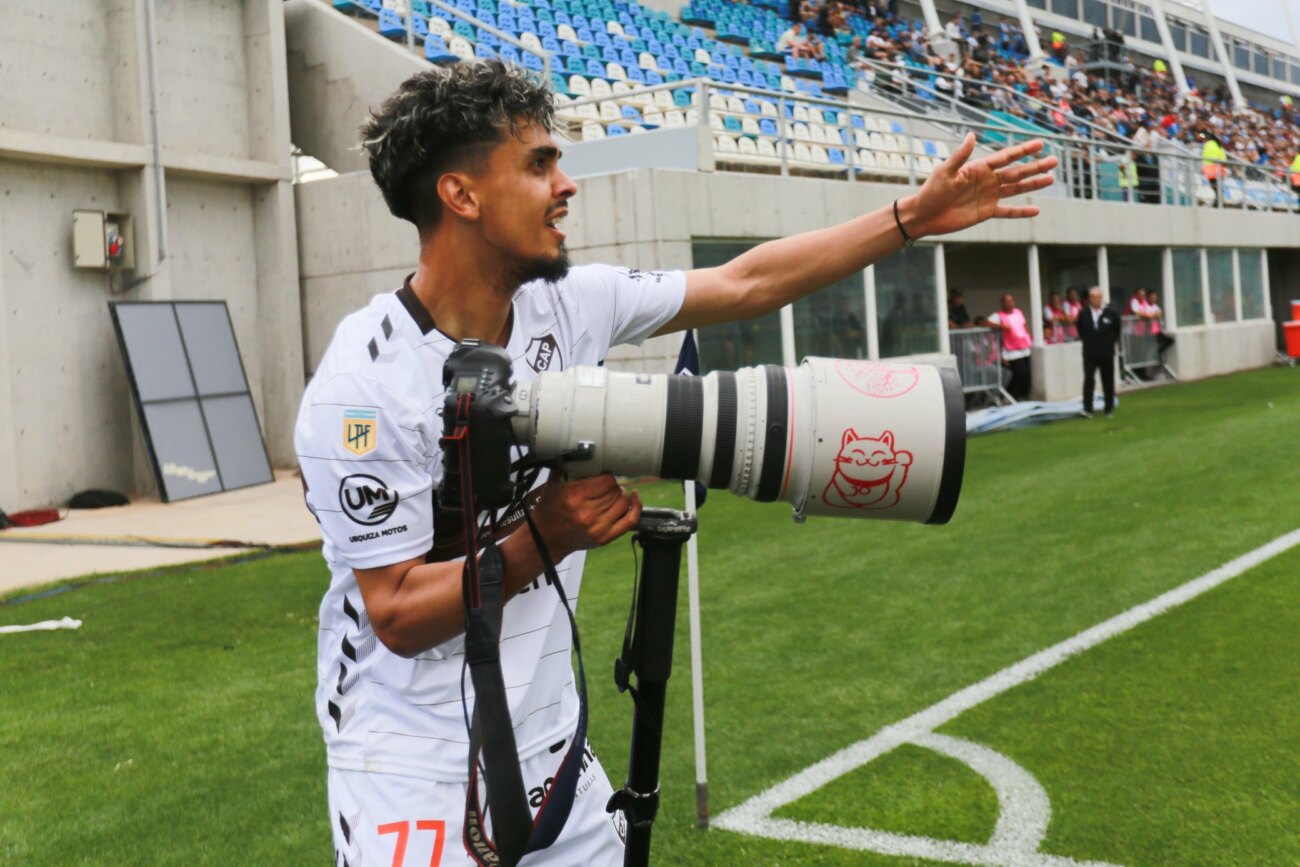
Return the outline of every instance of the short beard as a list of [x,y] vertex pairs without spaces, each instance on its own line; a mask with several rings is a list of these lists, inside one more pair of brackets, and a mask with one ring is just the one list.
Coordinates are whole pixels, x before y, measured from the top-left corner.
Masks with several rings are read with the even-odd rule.
[[566,276],[571,265],[567,249],[562,243],[558,256],[546,258],[521,259],[516,261],[512,269],[509,291],[513,294],[524,284],[534,281],[557,282]]

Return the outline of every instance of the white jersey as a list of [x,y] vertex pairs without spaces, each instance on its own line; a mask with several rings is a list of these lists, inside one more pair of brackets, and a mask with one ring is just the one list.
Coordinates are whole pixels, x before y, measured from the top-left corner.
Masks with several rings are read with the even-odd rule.
[[[294,437],[308,505],[320,523],[332,581],[319,610],[317,710],[331,767],[457,781],[467,779],[466,709],[473,711],[473,688],[465,676],[466,705],[462,704],[463,636],[407,659],[390,652],[373,633],[353,572],[417,558],[437,560],[464,556],[459,514],[442,512],[435,545],[435,493],[440,483],[444,361],[456,344],[438,330],[409,288],[409,278],[401,290],[380,295],[340,324],[302,400]],[[561,281],[527,283],[515,294],[508,349],[516,381],[529,381],[541,372],[602,363],[611,345],[642,341],[678,313],[685,293],[683,272],[647,272],[595,265],[576,267]],[[501,646],[501,665],[521,760],[572,734],[579,705],[570,661],[571,629],[556,592],[540,577],[504,607]],[[579,552],[556,565],[570,602],[578,600],[584,556]]]

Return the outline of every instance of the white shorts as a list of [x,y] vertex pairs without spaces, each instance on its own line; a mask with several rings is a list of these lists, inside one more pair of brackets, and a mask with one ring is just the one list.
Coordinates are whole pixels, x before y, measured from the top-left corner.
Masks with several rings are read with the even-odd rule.
[[[462,840],[467,785],[411,777],[329,768],[328,773],[328,796],[337,867],[446,867],[476,864],[465,850]],[[585,865],[589,867],[616,867],[623,862],[625,820],[621,813],[608,814],[604,808],[613,791],[598,760],[588,746],[588,763],[577,784],[574,804],[560,837],[550,848],[524,856],[519,865]],[[523,779],[533,808],[538,806],[563,753],[544,752],[522,762]]]

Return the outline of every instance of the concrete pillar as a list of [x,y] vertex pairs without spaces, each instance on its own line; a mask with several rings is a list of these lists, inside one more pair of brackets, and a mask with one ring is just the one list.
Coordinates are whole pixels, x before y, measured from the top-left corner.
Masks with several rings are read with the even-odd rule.
[[1024,34],[1027,46],[1029,49],[1031,62],[1041,59],[1044,55],[1041,45],[1038,39],[1034,21],[1025,0],[1015,0],[1015,5],[1020,25]]
[[[1268,252],[1267,248],[1262,248],[1259,252],[1260,257],[1261,277],[1261,290],[1263,294],[1263,310],[1265,319],[1272,319],[1272,300],[1269,271]],[[1,402],[0,406],[4,406]]]
[[880,354],[878,328],[878,314],[876,285],[874,267],[868,267],[864,272],[865,309],[867,346],[867,357],[871,360],[879,360]]
[[928,33],[928,44],[931,51],[947,60],[959,60],[959,50],[956,44],[949,38],[937,12],[934,0],[919,0]]
[[1029,289],[1030,295],[1032,338],[1035,347],[1043,347],[1045,338],[1044,330],[1042,289],[1039,256],[1039,248],[1037,244],[1030,244],[1028,248]]
[[1201,285],[1204,324],[1211,325],[1215,323],[1211,302],[1209,283],[1207,250],[1203,247],[1199,249],[1200,263]]
[[1162,287],[1161,292],[1164,317],[1164,324],[1167,330],[1174,331],[1177,327],[1174,274],[1171,247],[1164,247],[1162,251]]
[[[9,421],[16,418],[12,392],[12,368],[10,362],[9,337],[9,327],[7,323],[0,325],[0,419],[6,420],[0,427],[0,503],[8,505],[11,510],[19,503],[17,476],[17,451],[15,446],[14,425]],[[4,269],[0,267],[0,310],[9,311],[4,278]],[[0,235],[0,249],[5,249],[3,245],[4,238]]]
[[934,261],[936,290],[938,310],[939,351],[943,353],[951,352],[947,310],[947,291],[945,248],[943,243],[935,244]]
[[1180,96],[1187,97],[1190,93],[1190,89],[1187,84],[1186,76],[1175,46],[1173,42],[1162,0],[1150,0],[1150,5],[1166,55],[1171,74],[1175,77],[1175,82]]
[[1205,13],[1206,23],[1210,38],[1220,62],[1221,69],[1226,79],[1233,101],[1234,108],[1239,111],[1244,110],[1247,104],[1240,89],[1232,63],[1221,35],[1213,8],[1213,0],[1201,0],[1202,9]]
[[1295,47],[1298,56],[1300,56],[1300,31],[1298,29],[1292,12],[1288,0],[1278,0],[1287,24],[1293,47]]
[[255,233],[259,322],[261,419],[264,435],[273,467],[292,467],[297,463],[292,434],[305,382],[305,370],[295,207],[293,187],[284,13],[282,0],[250,0],[245,7],[245,53],[250,76],[266,84],[254,91],[250,106],[250,128],[255,131],[250,146],[252,158],[278,165],[282,180],[252,188]]
[[783,365],[789,368],[797,366],[796,343],[792,305],[784,305],[779,312],[782,347]]
[[934,0],[919,0],[925,23],[931,37],[940,35],[946,32],[938,14]]
[[1103,297],[1107,303],[1112,301],[1111,297],[1108,261],[1108,248],[1104,245],[1097,246],[1097,257],[1098,285],[1103,293]]
[[1236,319],[1237,323],[1243,321],[1242,300],[1242,292],[1240,270],[1240,250],[1234,247],[1232,252],[1233,272],[1234,300]]

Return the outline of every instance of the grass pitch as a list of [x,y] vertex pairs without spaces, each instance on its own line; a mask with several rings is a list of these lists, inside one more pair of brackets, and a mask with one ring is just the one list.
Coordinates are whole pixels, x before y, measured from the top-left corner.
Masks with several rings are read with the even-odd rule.
[[[1172,588],[1299,526],[1300,381],[1293,370],[1271,369],[1126,395],[1116,418],[1075,421],[971,440],[962,502],[947,528],[826,520],[791,527],[785,510],[714,493],[701,512],[702,609],[712,806],[717,812],[1025,657]],[[306,553],[101,584],[0,608],[0,625],[73,615],[86,621],[79,631],[0,636],[0,864],[310,864],[331,858],[320,736],[313,715],[315,612],[328,577],[318,554]],[[1300,655],[1300,553],[1294,550],[961,716],[940,730],[999,750],[1035,776],[1051,798],[1052,818],[1043,852],[1128,865],[1276,865],[1300,863],[1300,761],[1294,725],[1300,706],[1293,670]],[[917,747],[902,747],[778,811],[779,816],[973,842],[986,840],[999,813],[991,788],[966,766]],[[695,829],[684,577],[674,677],[670,684],[661,809],[654,836],[654,864],[899,865],[929,862]],[[607,680],[630,597],[632,558],[624,542],[591,556],[579,614],[593,685],[592,739],[616,782],[625,765],[630,704]],[[647,502],[680,505],[673,487],[646,488]]]

